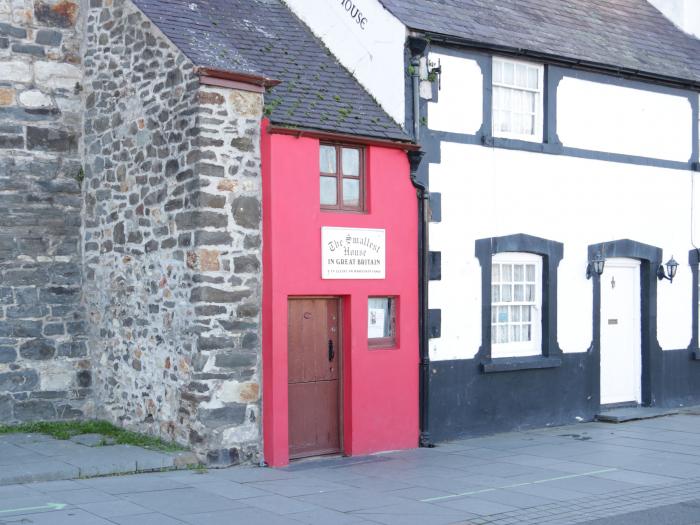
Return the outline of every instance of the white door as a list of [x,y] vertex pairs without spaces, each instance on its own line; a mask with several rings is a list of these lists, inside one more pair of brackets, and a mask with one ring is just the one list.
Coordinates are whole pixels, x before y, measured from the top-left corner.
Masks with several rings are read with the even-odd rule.
[[605,263],[604,272],[601,277],[601,341],[600,356],[601,380],[601,404],[632,402],[641,403],[641,352],[640,265],[639,261],[625,258],[608,258]]

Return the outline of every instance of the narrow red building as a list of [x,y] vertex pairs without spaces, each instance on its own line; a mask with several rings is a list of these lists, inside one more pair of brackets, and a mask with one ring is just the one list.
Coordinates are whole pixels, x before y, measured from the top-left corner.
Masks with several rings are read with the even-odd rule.
[[262,135],[264,261],[263,266],[263,419],[265,460],[269,465],[280,466],[295,458],[334,453],[353,455],[418,446],[418,292],[417,211],[416,192],[411,183],[406,143],[344,134],[292,130],[265,122]]

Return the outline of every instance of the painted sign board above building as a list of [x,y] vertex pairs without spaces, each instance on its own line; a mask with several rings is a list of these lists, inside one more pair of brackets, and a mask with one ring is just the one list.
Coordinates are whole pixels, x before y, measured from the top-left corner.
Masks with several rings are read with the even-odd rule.
[[380,229],[322,227],[322,279],[385,279],[386,273],[386,230]]

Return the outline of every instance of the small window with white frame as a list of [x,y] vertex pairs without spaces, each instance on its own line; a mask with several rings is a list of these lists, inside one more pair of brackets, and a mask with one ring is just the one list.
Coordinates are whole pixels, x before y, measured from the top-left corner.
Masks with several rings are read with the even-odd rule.
[[494,254],[492,262],[491,297],[491,354],[493,358],[540,355],[542,351],[541,317],[542,287],[542,257],[537,254],[509,252]]
[[535,142],[541,142],[543,138],[543,81],[544,65],[502,58],[494,57],[492,65],[492,134],[496,137],[510,138]]

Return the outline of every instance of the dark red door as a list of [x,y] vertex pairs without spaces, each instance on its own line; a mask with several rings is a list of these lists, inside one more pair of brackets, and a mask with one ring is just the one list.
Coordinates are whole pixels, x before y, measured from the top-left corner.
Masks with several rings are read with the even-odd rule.
[[340,396],[339,365],[340,361],[339,314],[339,303],[338,299],[312,298],[306,299],[290,299],[288,311],[289,391],[289,458],[295,458],[336,453],[341,451],[340,434]]

